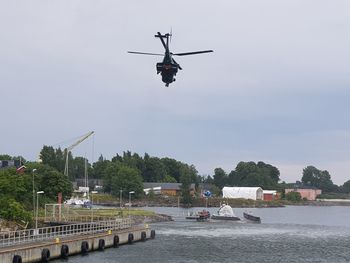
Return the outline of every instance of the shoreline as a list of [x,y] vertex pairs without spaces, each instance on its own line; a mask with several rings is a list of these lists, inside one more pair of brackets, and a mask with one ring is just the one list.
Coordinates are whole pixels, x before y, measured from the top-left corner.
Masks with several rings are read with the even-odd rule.
[[[136,201],[130,206],[135,208],[150,207],[179,207],[183,208],[202,207],[220,207],[221,203],[225,203],[229,205],[234,208],[275,208],[289,206],[350,206],[350,200],[341,200],[337,199],[335,200],[329,199],[325,199],[313,201],[301,201],[297,202],[283,201],[257,201],[251,200],[245,201],[237,200],[224,199],[206,203],[204,202],[195,202],[190,205],[186,205],[180,204],[173,202],[166,202],[168,203],[160,202],[150,202],[142,200],[143,201]],[[108,207],[113,207],[117,208],[120,207],[120,204],[115,202],[102,202],[100,203],[96,203],[96,205]]]

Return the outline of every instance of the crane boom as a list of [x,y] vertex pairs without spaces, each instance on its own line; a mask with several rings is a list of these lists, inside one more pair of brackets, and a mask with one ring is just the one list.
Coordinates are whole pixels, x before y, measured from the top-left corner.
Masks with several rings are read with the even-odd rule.
[[90,132],[82,136],[74,143],[65,149],[66,151],[66,159],[65,166],[64,175],[68,177],[68,160],[69,152],[74,148],[77,146],[89,137],[95,132],[93,131]]

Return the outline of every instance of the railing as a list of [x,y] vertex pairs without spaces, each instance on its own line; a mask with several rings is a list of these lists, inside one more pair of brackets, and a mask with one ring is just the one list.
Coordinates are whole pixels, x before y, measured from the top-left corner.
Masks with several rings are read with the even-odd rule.
[[77,235],[85,235],[106,232],[109,230],[119,230],[126,229],[131,227],[131,220],[128,218],[124,219],[118,219],[85,223],[74,224],[46,227],[35,229],[22,230],[16,231],[0,232],[0,247],[4,247],[13,245],[21,243],[26,243],[36,241],[51,239],[58,237],[63,237]]

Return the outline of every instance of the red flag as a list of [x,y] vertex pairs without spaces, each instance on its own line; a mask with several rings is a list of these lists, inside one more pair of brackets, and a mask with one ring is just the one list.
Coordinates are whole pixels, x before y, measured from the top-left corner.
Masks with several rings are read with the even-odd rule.
[[16,169],[16,172],[20,174],[24,173],[24,172],[26,168],[27,167],[23,165],[19,167]]

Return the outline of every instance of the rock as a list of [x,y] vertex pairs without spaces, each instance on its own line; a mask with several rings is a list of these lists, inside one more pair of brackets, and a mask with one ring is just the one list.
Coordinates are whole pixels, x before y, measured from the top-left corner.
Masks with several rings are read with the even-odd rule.
[[172,217],[168,215],[162,214],[154,214],[156,215],[148,216],[136,216],[132,215],[131,218],[134,224],[138,224],[153,223],[162,222],[173,221]]

